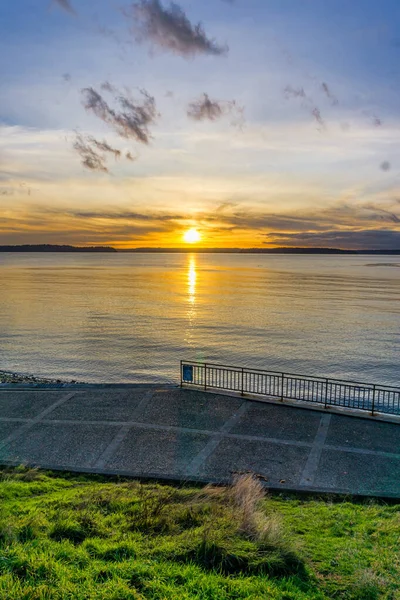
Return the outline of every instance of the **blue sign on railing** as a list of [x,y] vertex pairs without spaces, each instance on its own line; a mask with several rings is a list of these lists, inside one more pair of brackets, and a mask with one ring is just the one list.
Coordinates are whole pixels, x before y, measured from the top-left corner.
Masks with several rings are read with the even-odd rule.
[[183,365],[182,368],[182,374],[183,382],[189,382],[189,383],[193,382],[193,366],[189,365]]

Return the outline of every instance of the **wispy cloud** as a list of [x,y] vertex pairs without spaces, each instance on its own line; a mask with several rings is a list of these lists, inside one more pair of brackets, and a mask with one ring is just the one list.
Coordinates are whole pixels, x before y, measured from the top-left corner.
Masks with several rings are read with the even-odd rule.
[[183,9],[177,3],[171,3],[168,7],[164,7],[159,0],[140,0],[124,10],[124,14],[133,20],[131,30],[138,42],[149,41],[153,46],[179,55],[186,58],[199,54],[222,55],[228,53],[228,47],[219,45],[215,40],[208,38],[201,23],[194,25],[190,22]]
[[80,156],[81,157],[82,165],[86,168],[92,171],[108,172],[105,162],[105,157],[94,150],[92,146],[88,140],[84,138],[81,134],[77,134],[76,138],[73,144],[73,147]]
[[118,111],[110,107],[106,100],[93,87],[82,89],[82,94],[84,98],[83,104],[87,111],[91,112],[104,122],[111,126],[118,135],[123,138],[131,138],[140,143],[148,144],[150,138],[149,125],[155,122],[158,115],[156,108],[155,99],[144,90],[139,90],[143,98],[141,103],[135,100],[128,95],[123,95],[114,90],[117,94],[114,99],[120,110]]
[[376,220],[382,220],[391,222],[396,223],[400,223],[400,217],[394,212],[372,203],[365,205],[365,209],[372,211],[375,216]]
[[224,112],[223,106],[220,102],[211,100],[205,92],[201,98],[189,104],[187,112],[188,116],[193,119],[198,121],[207,119],[210,120],[215,120],[223,116]]
[[331,91],[327,83],[326,82],[322,82],[321,87],[322,90],[325,94],[330,100],[333,106],[334,105],[338,105],[340,103],[339,102],[337,98]]
[[100,86],[103,91],[108,91],[106,92],[114,93],[116,90],[114,86],[108,81],[104,81]]
[[61,8],[67,12],[72,15],[76,15],[76,12],[72,6],[69,0],[53,0],[55,4],[56,4],[61,7]]
[[106,153],[109,153],[113,154],[116,159],[120,158],[121,156],[121,151],[117,149],[112,147],[105,141],[100,141],[91,136],[91,137],[88,138],[91,143],[99,150]]
[[117,210],[108,211],[94,210],[96,211],[82,210],[69,210],[63,213],[75,218],[90,219],[97,219],[115,221],[129,221],[162,222],[179,221],[185,219],[182,215],[171,213],[162,213],[155,211],[147,213],[143,212],[138,212],[126,210],[116,211]]
[[325,123],[321,115],[320,109],[318,107],[314,107],[312,110],[312,115],[315,119],[317,123],[322,127],[320,128],[325,128]]
[[235,117],[231,124],[241,126],[244,122],[244,108],[239,106],[235,101],[223,101],[211,100],[207,93],[203,93],[203,95],[198,99],[190,103],[187,110],[188,117],[194,120],[199,121],[208,120],[213,121],[221,118],[227,115],[232,115]]
[[[107,159],[107,155],[113,155],[116,160],[120,158],[123,154],[121,150],[113,147],[105,140],[100,141],[89,135],[85,136],[78,132],[77,131],[73,147],[81,157],[83,166],[90,170],[97,171],[108,172]],[[135,160],[130,151],[124,152],[124,157],[130,161]]]
[[[320,109],[315,104],[312,98],[307,95],[303,87],[293,88],[290,84],[284,88],[284,95],[286,99],[299,99],[302,101],[302,105],[311,115],[315,120],[319,126],[320,130],[326,127],[324,120],[322,117]],[[327,89],[330,94],[327,84],[322,84],[326,86],[325,94]]]

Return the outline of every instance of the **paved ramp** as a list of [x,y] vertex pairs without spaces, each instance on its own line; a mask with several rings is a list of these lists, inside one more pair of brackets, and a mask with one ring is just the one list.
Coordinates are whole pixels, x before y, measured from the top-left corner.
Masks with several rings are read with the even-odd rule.
[[240,398],[162,386],[88,386],[87,388],[65,389],[0,390],[0,464],[28,464],[47,468],[195,481],[229,482],[235,472],[252,471],[262,476],[269,487],[275,488],[400,497],[400,424],[377,421],[283,405],[258,402]]

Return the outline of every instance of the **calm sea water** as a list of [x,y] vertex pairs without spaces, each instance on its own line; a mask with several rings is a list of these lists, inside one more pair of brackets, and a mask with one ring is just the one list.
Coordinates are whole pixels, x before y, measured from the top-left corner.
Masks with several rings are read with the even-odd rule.
[[399,368],[400,348],[400,257],[351,256],[148,254],[0,254],[0,368],[41,376],[99,382],[177,381],[180,359],[195,359],[299,373],[341,377],[394,385],[400,384]]

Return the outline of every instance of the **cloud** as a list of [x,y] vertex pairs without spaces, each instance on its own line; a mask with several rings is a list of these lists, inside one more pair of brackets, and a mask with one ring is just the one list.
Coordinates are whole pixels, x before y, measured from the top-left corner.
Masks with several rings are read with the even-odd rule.
[[243,125],[244,121],[244,108],[239,106],[235,101],[223,101],[211,100],[207,94],[203,92],[203,95],[198,99],[189,104],[187,112],[188,117],[197,121],[209,120],[213,121],[221,118],[231,113],[234,117],[232,124],[239,126]]
[[158,115],[156,110],[155,99],[144,90],[140,90],[140,94],[144,97],[142,103],[137,102],[127,95],[118,94],[117,90],[114,90],[117,94],[114,99],[121,109],[119,112],[110,107],[106,101],[97,91],[91,87],[81,90],[84,97],[84,106],[87,111],[92,112],[101,120],[111,126],[120,137],[125,138],[131,138],[143,144],[148,144],[150,138],[149,125],[155,122]]
[[[306,94],[303,87],[293,88],[290,84],[284,88],[284,94],[286,99],[298,99],[298,98],[302,100],[302,106],[307,109],[318,124],[321,129],[325,129],[326,125],[322,117],[320,109],[315,105],[311,97]],[[330,94],[327,84],[323,84],[326,88]]]
[[278,232],[270,233],[266,235],[267,240],[265,244],[274,246],[278,244],[287,247],[312,247],[335,248],[359,250],[363,249],[380,250],[389,250],[400,249],[400,231],[383,229],[382,230],[334,231],[295,233],[284,233]]
[[107,211],[69,210],[63,213],[75,218],[90,219],[98,219],[114,221],[125,221],[164,222],[177,221],[185,219],[182,215],[175,214],[161,213],[156,212],[152,213],[144,213],[126,210],[118,211]]
[[88,140],[100,151],[113,154],[116,159],[121,157],[121,151],[112,147],[105,141],[100,142],[93,137],[89,137]]
[[[98,140],[92,136],[84,136],[78,132],[76,135],[76,139],[73,145],[74,148],[82,158],[82,163],[87,169],[108,172],[108,169],[106,165],[107,159],[107,154],[112,154],[117,161],[122,155],[122,151],[113,147],[105,140],[102,141]],[[133,161],[135,160],[130,151],[127,151],[123,156],[128,160]]]
[[298,88],[294,88],[290,85],[287,85],[284,90],[284,94],[287,99],[294,98],[302,98],[306,99],[307,97],[303,87]]
[[217,101],[212,101],[206,93],[204,93],[200,100],[197,100],[191,103],[188,108],[187,115],[191,118],[198,121],[207,119],[210,120],[215,120],[223,116],[224,112],[222,105]]
[[84,138],[81,134],[77,134],[75,142],[73,143],[73,147],[77,152],[80,156],[82,160],[82,165],[86,168],[93,171],[108,172],[105,162],[104,155],[101,155],[94,150],[89,141],[84,139]]
[[363,110],[362,113],[366,117],[371,120],[372,125],[377,128],[379,128],[383,126],[383,122],[381,118],[375,113],[368,110]]
[[76,12],[71,5],[69,0],[52,0],[59,6],[64,10],[70,14],[72,15],[76,15]]
[[331,101],[332,105],[338,105],[339,103],[338,99],[337,98],[331,91],[327,83],[322,81],[321,88],[325,94]]
[[400,217],[392,211],[383,208],[372,204],[367,204],[365,208],[373,212],[376,219],[381,220],[387,221],[395,223],[400,223]]
[[100,86],[103,91],[107,91],[108,92],[113,93],[117,90],[115,88],[110,82],[106,81],[105,81]]
[[315,119],[318,124],[323,128],[325,128],[325,123],[323,119],[322,118],[320,110],[319,111],[318,107],[314,107],[312,111],[312,115]]
[[208,38],[201,24],[192,25],[182,8],[177,3],[171,3],[169,7],[164,7],[159,0],[139,0],[124,11],[125,16],[133,19],[132,32],[135,36],[136,41],[141,42],[147,39],[154,46],[179,55],[185,58],[192,57],[197,54],[222,55],[228,53],[228,47],[218,45],[215,40]]

